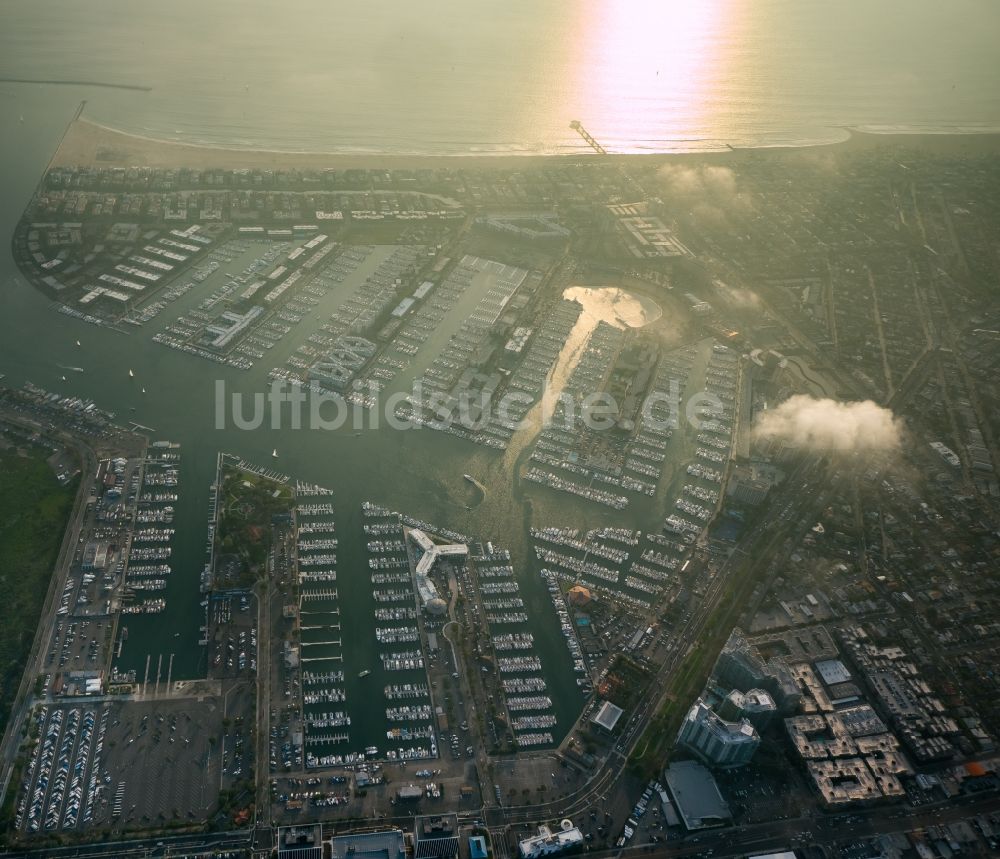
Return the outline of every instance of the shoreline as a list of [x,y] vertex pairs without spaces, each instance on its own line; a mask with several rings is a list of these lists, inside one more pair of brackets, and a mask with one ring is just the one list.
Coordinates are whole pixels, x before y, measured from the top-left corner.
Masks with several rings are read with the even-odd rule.
[[849,127],[840,127],[848,136],[845,140],[803,145],[738,148],[707,152],[673,152],[629,154],[494,154],[440,155],[300,152],[268,149],[247,149],[178,142],[129,133],[80,117],[71,121],[48,167],[126,167],[224,169],[460,169],[508,169],[535,168],[556,162],[587,163],[595,159],[612,160],[623,166],[655,166],[668,161],[733,162],[767,153],[777,157],[797,157],[828,152],[839,153],[864,149],[907,148],[954,156],[1000,152],[1000,133],[873,133]]

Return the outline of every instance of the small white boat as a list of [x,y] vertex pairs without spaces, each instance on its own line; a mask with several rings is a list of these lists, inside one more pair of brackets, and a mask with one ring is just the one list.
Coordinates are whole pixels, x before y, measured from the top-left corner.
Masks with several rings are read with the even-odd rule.
[[134,373],[132,369],[129,369],[128,374],[130,378],[134,378]]
[[272,452],[272,456],[273,458],[277,458],[278,457],[278,453],[276,447]]
[[80,340],[76,340],[76,346],[79,347],[82,345]]
[[62,377],[61,375],[61,380],[64,382],[68,380],[64,374]]

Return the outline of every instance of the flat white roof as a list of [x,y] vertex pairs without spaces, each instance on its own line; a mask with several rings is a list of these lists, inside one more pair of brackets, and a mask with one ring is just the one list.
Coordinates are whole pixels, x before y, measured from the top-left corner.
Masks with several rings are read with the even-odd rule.
[[468,554],[468,547],[464,544],[457,543],[455,544],[437,545],[423,532],[418,529],[411,529],[409,533],[414,542],[419,546],[424,553],[418,562],[416,568],[416,572],[421,575],[426,575],[439,557],[444,556],[464,556]]
[[621,708],[609,701],[604,701],[592,720],[595,723],[609,731],[613,731],[617,723],[625,711]]

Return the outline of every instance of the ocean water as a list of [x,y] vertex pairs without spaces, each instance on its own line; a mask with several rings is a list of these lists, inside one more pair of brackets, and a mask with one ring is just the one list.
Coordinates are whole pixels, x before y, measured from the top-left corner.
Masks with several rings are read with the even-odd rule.
[[[294,150],[409,153],[572,152],[586,146],[568,124],[576,118],[612,152],[677,151],[827,142],[844,137],[843,126],[939,132],[1000,129],[1000,5],[990,0],[620,0],[506,0],[502,5],[472,0],[293,0],[277,3],[260,0],[188,0],[143,4],[120,0],[6,0],[0,8],[0,77],[98,81],[152,87],[146,92],[76,86],[91,119],[140,134],[204,143]],[[45,101],[53,87],[0,82],[0,99]]]

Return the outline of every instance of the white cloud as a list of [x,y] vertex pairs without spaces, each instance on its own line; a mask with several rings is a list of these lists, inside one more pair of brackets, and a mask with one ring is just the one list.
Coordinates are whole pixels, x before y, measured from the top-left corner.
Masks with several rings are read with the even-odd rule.
[[889,410],[872,401],[840,402],[827,398],[817,399],[807,395],[794,395],[775,408],[763,413],[757,421],[753,431],[756,438],[778,438],[800,446],[821,450],[854,451],[898,451],[902,438],[902,422]]
[[720,199],[736,197],[738,192],[735,174],[730,168],[722,166],[706,166],[694,168],[667,163],[659,169],[658,175],[666,184],[666,193],[681,197],[691,196],[700,198],[711,197]]

